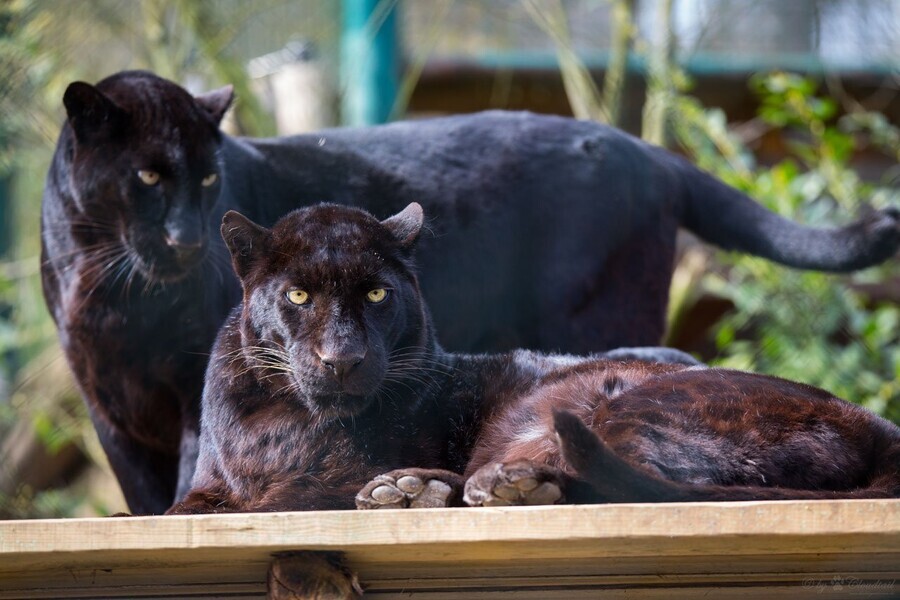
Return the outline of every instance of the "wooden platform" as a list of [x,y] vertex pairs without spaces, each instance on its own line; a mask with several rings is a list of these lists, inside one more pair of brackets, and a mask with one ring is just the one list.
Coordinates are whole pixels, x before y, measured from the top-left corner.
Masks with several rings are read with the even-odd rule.
[[0,599],[23,598],[266,598],[266,572],[274,553],[290,550],[342,550],[367,591],[366,598],[489,599],[730,598],[900,598],[900,500],[777,502],[417,510],[325,512],[0,522]]

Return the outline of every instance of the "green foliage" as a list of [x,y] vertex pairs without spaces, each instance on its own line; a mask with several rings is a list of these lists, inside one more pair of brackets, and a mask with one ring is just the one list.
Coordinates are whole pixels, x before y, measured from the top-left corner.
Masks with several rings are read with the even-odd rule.
[[27,123],[18,109],[18,101],[31,90],[27,67],[29,62],[31,44],[26,32],[20,27],[20,22],[25,9],[17,3],[0,4],[0,74],[2,78],[0,82],[0,178],[11,173],[15,155],[15,142],[27,127]]
[[[751,256],[722,256],[726,271],[708,275],[704,283],[708,290],[730,300],[736,308],[716,326],[715,341],[720,353],[715,364],[772,374],[817,385],[900,423],[900,308],[892,303],[876,303],[861,292],[863,284],[900,276],[897,264],[873,268],[849,277],[791,270]],[[833,100],[818,95],[814,81],[795,75],[778,73],[754,78],[752,84],[761,97],[760,118],[791,141],[789,146],[792,156],[771,167],[755,166],[752,153],[727,129],[721,112],[705,110],[689,97],[680,99],[673,128],[680,142],[702,167],[746,192],[780,215],[813,225],[825,225],[846,220],[870,206],[900,205],[898,189],[863,182],[848,162],[856,149],[867,141],[896,156],[899,147],[897,130],[878,114],[858,112],[836,121],[837,107]]]
[[20,486],[13,495],[0,494],[0,519],[65,518],[79,516],[107,516],[117,511],[100,500],[96,499],[85,484],[81,483],[62,488],[37,491],[26,485]]

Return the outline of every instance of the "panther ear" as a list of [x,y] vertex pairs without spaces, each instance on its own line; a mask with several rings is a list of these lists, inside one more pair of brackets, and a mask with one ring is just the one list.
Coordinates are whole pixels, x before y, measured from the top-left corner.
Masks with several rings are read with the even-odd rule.
[[387,228],[400,243],[402,247],[407,248],[411,247],[418,237],[422,227],[424,219],[424,215],[422,207],[417,202],[412,202],[401,212],[381,222],[382,225]]
[[267,247],[271,236],[271,231],[259,225],[237,212],[230,209],[223,217],[221,229],[221,234],[231,254],[233,266],[239,278],[243,280],[249,273],[255,258]]
[[234,98],[234,89],[232,85],[227,85],[221,88],[195,96],[195,100],[199,106],[206,110],[216,123],[220,123],[225,114],[232,103]]
[[74,131],[78,142],[85,143],[107,133],[120,124],[126,113],[95,87],[85,82],[77,81],[70,84],[64,92],[63,102],[67,112],[68,120]]

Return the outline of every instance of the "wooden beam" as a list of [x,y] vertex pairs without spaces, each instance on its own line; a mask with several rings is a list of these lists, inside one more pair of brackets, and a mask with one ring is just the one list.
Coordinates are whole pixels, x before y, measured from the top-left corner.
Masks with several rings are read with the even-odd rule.
[[846,500],[840,501],[713,503],[324,512],[20,521],[0,522],[0,598],[177,598],[192,597],[266,598],[266,582],[272,558],[289,551],[341,551],[371,598],[617,598],[630,589],[652,598],[691,598],[703,593],[715,598],[788,597],[792,600],[821,597],[820,586],[854,585],[870,598],[900,597],[900,500]]

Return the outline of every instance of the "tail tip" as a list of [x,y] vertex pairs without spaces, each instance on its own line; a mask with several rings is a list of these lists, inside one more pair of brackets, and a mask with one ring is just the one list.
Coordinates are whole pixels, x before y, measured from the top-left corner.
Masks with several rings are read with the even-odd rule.
[[898,248],[900,248],[900,207],[891,206],[882,209],[868,211],[863,217],[862,221],[867,240],[870,247],[868,260],[862,267],[871,266],[890,259],[897,254]]
[[565,460],[575,471],[580,473],[590,468],[591,457],[596,455],[600,445],[600,439],[576,415],[568,411],[557,409],[553,409],[553,415],[554,425],[560,450]]

